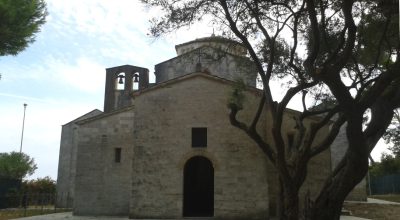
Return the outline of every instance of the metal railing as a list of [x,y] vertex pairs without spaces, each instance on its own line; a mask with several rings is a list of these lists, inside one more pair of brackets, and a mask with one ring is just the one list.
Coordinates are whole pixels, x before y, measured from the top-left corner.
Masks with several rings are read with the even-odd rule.
[[370,184],[370,190],[372,195],[393,194],[400,194],[400,174],[390,174],[392,175],[388,175],[376,177],[371,177]]
[[57,194],[41,193],[25,193],[23,194],[7,194],[0,197],[0,219],[9,219],[17,217],[21,217],[47,214],[59,212],[63,212],[70,211],[73,207],[58,207],[57,202],[63,196],[62,194],[57,197]]

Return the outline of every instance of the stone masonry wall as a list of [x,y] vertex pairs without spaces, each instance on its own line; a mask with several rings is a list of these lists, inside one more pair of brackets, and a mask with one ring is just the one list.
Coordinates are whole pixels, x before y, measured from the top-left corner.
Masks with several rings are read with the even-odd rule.
[[[300,190],[300,204],[307,198],[314,199],[319,192],[326,178],[331,172],[330,149],[323,151],[323,152],[309,161],[306,180]],[[271,164],[268,168],[269,183],[270,201],[270,210],[271,216],[275,216],[277,209],[277,203],[279,186],[278,177],[277,173],[275,169]],[[298,112],[291,110],[287,110],[284,116],[282,129],[284,136],[289,132],[293,131],[295,124],[293,118]],[[273,145],[273,139],[270,132],[272,120],[270,114],[266,114],[267,118],[266,130],[267,128],[266,138],[267,142]],[[315,140],[315,144],[321,141],[324,136],[327,132],[328,126],[324,127],[317,135]],[[305,127],[312,121],[310,120],[305,120]],[[287,144],[287,137],[285,140]]]
[[240,56],[246,56],[247,52],[247,50],[244,46],[237,42],[221,37],[205,37],[207,38],[202,38],[194,40],[195,41],[188,42],[178,45],[175,46],[176,51],[178,56],[189,52],[201,47],[208,46],[206,47],[211,47],[225,51],[229,53],[234,54]]
[[[267,165],[264,154],[242,131],[230,125],[228,116],[229,111],[226,105],[232,87],[212,78],[199,75],[182,81],[164,85],[163,88],[151,89],[135,98],[135,141],[132,179],[132,193],[130,207],[130,218],[182,218],[183,206],[183,171],[185,163],[193,156],[201,155],[207,158],[212,162],[214,169],[214,219],[266,219],[268,215],[268,208]],[[207,127],[208,143],[207,148],[191,148],[191,131],[192,127]],[[255,112],[260,97],[249,91],[246,95],[245,110],[239,114],[241,120],[248,121]],[[265,121],[261,119],[258,130],[263,134]]]
[[[338,165],[340,161],[344,156],[347,150],[348,145],[345,128],[347,124],[344,124],[340,130],[337,137],[331,146],[332,156],[332,171]],[[366,186],[367,188],[366,178],[363,178],[361,182],[355,186],[355,187],[351,193],[347,196],[346,200],[361,201],[366,201],[367,199],[367,191]]]
[[59,157],[58,173],[57,182],[57,207],[67,207],[69,208],[73,206],[75,178],[77,150],[78,136],[77,132],[79,127],[76,124],[77,121],[93,117],[102,113],[102,112],[98,110],[94,110],[62,126]]
[[57,203],[58,207],[72,207],[74,195],[73,187],[74,188],[76,157],[76,148],[77,136],[75,135],[77,127],[75,123],[70,123],[63,126],[62,129],[60,148],[59,159],[58,173],[57,182]]
[[202,47],[195,50],[156,65],[155,67],[156,83],[163,82],[181,76],[198,71],[197,69],[197,65],[200,61],[202,67],[200,69],[214,75],[230,80],[235,81],[238,79],[242,79],[248,85],[255,87],[256,85],[256,80],[257,72],[254,65],[247,57],[235,56],[228,54],[224,51],[209,47]]
[[[76,174],[75,193],[75,198],[73,210],[73,215],[128,215],[129,210],[130,188],[131,178],[133,143],[133,117],[134,115],[132,107],[111,113],[95,120],[85,122],[80,125]],[[120,163],[115,162],[115,148],[121,148],[122,150]]]

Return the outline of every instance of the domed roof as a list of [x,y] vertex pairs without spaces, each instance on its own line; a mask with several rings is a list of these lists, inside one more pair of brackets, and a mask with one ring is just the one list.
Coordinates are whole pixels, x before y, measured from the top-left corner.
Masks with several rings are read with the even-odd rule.
[[175,48],[178,56],[183,54],[197,49],[201,47],[207,46],[223,50],[229,53],[240,56],[245,56],[247,53],[247,49],[240,43],[234,40],[219,36],[214,36],[213,34],[213,36],[201,38],[191,41],[176,45]]

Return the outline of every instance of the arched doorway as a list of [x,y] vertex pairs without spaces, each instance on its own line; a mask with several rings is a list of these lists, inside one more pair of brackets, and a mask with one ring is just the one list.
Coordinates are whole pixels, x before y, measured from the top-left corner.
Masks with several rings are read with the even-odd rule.
[[204,157],[200,156],[195,156],[188,160],[185,165],[184,170],[184,186],[183,209],[183,217],[210,217],[214,215],[214,170],[211,161]]

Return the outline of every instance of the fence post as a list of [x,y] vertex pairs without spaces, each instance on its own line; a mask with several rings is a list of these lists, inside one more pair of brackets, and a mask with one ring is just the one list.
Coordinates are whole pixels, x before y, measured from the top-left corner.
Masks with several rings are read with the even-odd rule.
[[371,186],[371,180],[369,171],[369,169],[367,173],[368,185],[368,192],[369,190],[368,194],[371,195],[372,195]]
[[44,204],[44,197],[43,199],[44,195],[45,194],[40,194],[40,200],[39,198],[41,205],[41,214],[43,214]]
[[24,217],[26,217],[27,210],[28,196],[26,192],[24,192],[22,200],[22,202],[24,210]]
[[[58,197],[57,191],[54,195],[53,193],[54,199],[54,213],[58,212],[57,211]],[[61,197],[62,199],[62,196]]]

